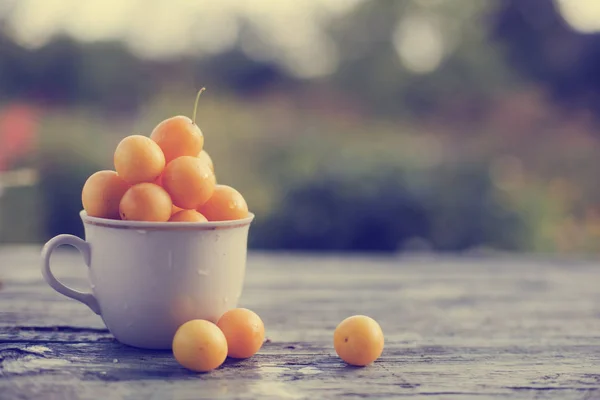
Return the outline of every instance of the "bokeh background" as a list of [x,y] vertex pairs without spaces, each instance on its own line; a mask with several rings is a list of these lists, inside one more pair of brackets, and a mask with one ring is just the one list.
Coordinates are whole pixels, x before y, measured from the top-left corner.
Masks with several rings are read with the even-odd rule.
[[0,0],[0,244],[40,243],[59,233],[83,234],[79,218],[81,186],[92,172],[112,168],[112,152],[122,137],[135,133],[148,135],[159,121],[176,114],[191,115],[196,90],[206,85],[198,112],[198,123],[205,135],[205,147],[215,161],[218,180],[241,190],[257,217],[249,238],[252,248],[321,251],[505,251],[592,254],[600,251],[600,46],[600,0],[218,0]]

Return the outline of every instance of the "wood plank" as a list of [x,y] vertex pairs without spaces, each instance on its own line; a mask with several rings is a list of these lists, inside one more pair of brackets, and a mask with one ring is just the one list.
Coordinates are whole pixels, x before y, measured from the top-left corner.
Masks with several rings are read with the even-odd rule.
[[[195,374],[180,367],[169,352],[144,351],[119,344],[106,330],[99,317],[82,305],[55,293],[40,279],[38,249],[26,247],[0,250],[0,398],[217,398],[339,398],[414,396],[436,399],[531,398],[591,399],[600,397],[600,290],[596,289],[600,270],[596,263],[567,260],[561,262],[520,258],[433,258],[281,255],[253,253],[249,256],[247,281],[240,305],[254,309],[264,320],[270,340],[256,357],[240,362],[229,361],[221,368],[208,374]],[[378,319],[386,335],[386,347],[380,361],[366,368],[348,367],[336,357],[331,344],[333,329],[342,318],[359,312]],[[74,252],[62,252],[55,257],[57,275],[71,283],[85,288],[85,269]]]

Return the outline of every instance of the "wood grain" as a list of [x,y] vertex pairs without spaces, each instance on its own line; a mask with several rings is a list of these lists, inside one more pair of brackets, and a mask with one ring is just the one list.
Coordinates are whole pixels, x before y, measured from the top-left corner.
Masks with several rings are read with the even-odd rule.
[[[383,398],[476,399],[499,398],[524,399],[600,399],[600,265],[591,261],[494,258],[318,256],[252,253],[249,257],[247,279],[241,305],[255,310],[264,319],[269,340],[258,355],[246,361],[227,361],[222,368],[207,374],[195,374],[180,367],[169,352],[145,351],[118,344],[103,326],[101,319],[84,306],[55,293],[42,280],[39,270],[39,247],[0,248],[0,399],[188,398],[193,399],[236,398],[316,399],[327,398]],[[348,367],[336,357],[331,344],[333,330],[339,321],[352,314],[368,314],[379,321],[387,337],[383,358],[367,368]],[[76,253],[61,252],[53,258],[54,271],[64,282],[86,288],[85,270]]]

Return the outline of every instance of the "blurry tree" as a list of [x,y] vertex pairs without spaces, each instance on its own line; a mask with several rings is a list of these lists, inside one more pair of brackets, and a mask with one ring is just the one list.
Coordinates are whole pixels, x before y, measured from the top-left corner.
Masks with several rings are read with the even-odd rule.
[[[481,246],[502,250],[522,250],[528,246],[528,227],[517,211],[502,204],[484,166],[460,164],[422,170],[400,168],[396,165],[380,164],[374,168],[358,169],[353,164],[341,169],[320,169],[319,175],[295,184],[277,205],[272,213],[255,222],[251,244],[260,248],[278,248],[300,250],[377,251],[389,252],[413,247],[415,242],[431,250],[462,251]],[[331,165],[339,164],[339,160],[331,159]]]
[[501,56],[499,46],[488,42],[488,26],[486,16],[494,12],[496,3],[491,1],[456,0],[451,2],[429,1],[402,1],[386,0],[364,2],[350,15],[339,21],[332,29],[340,54],[340,69],[334,78],[340,88],[358,95],[377,112],[398,116],[427,115],[435,110],[459,103],[469,106],[484,107],[486,100],[509,87],[514,78]]
[[83,227],[78,213],[82,209],[81,198],[81,190],[87,178],[95,172],[101,169],[100,165],[95,165],[83,154],[78,153],[70,149],[64,149],[59,152],[45,151],[40,155],[40,186],[39,190],[44,208],[45,228],[42,233],[44,241],[56,235],[64,233],[72,234],[83,237]]
[[294,80],[290,77],[286,75],[282,69],[273,63],[256,61],[251,59],[237,48],[209,58],[204,58],[194,61],[196,72],[195,77],[195,81],[200,82],[209,82],[216,87],[220,88],[227,89],[240,95],[250,95],[268,90],[276,87],[280,88],[293,89],[292,84]]
[[[559,133],[541,144],[537,137],[524,142],[513,139],[525,132],[548,132],[547,126],[530,124],[531,120],[554,121],[546,118],[553,110],[527,96],[519,100],[510,91],[527,91],[530,82],[549,89],[555,98],[570,106],[600,107],[600,78],[595,71],[600,68],[600,35],[575,33],[562,19],[551,0],[374,0],[365,2],[329,25],[338,70],[309,82],[291,76],[276,57],[262,62],[240,43],[221,54],[176,57],[160,61],[138,58],[121,43],[79,43],[60,36],[38,49],[23,48],[3,34],[0,20],[0,103],[21,99],[62,106],[60,110],[44,107],[42,143],[38,161],[42,179],[36,195],[43,204],[47,236],[62,233],[82,234],[79,216],[81,186],[90,173],[109,165],[97,155],[102,144],[130,132],[105,118],[120,112],[131,113],[148,99],[158,100],[164,112],[185,87],[194,84],[215,85],[220,93],[233,92],[234,96],[215,97],[213,119],[233,121],[224,140],[211,148],[231,149],[222,154],[253,160],[253,175],[272,190],[262,196],[271,199],[263,217],[257,219],[251,241],[260,248],[394,250],[418,237],[439,250],[461,250],[482,244],[512,250],[527,247],[530,220],[542,221],[548,213],[539,204],[551,203],[542,184],[534,188],[533,200],[521,209],[503,204],[490,177],[488,161],[498,154],[515,153],[524,161],[523,172],[550,178],[572,168],[571,176],[586,176],[579,185],[594,181],[595,148],[584,140],[579,164],[572,158],[555,157],[566,149],[574,150],[575,137],[558,143]],[[401,127],[408,126],[420,137],[425,124],[410,124],[413,116],[427,121],[451,115],[462,120],[438,130],[448,136],[490,109],[498,110],[496,99],[502,96],[510,112],[499,110],[496,121],[485,120],[475,130],[480,140],[450,140],[443,150],[456,162],[443,158],[444,165],[421,171],[409,161],[413,141],[394,141],[406,134]],[[362,166],[363,161],[379,160],[377,152],[364,152],[341,163],[335,156],[348,150],[352,136],[358,138],[358,148],[377,140],[395,152],[389,164]],[[333,113],[341,97],[357,99],[365,112]],[[238,98],[273,89],[279,94],[261,102]],[[552,227],[571,210],[566,205],[553,212]],[[403,121],[381,135],[376,132],[391,119]],[[313,107],[295,107],[294,101],[301,98]],[[279,147],[287,149],[271,160],[268,155]],[[324,150],[322,165],[309,165]],[[286,139],[294,137],[305,139],[306,147]],[[307,161],[306,176],[294,177]],[[250,142],[258,150],[238,151]],[[22,202],[14,195],[7,209]],[[330,119],[319,122],[315,109]],[[253,32],[241,31],[240,36],[245,38]],[[539,209],[541,217],[530,218]],[[594,190],[585,187],[587,197]],[[175,90],[164,89],[174,83]],[[18,191],[18,196],[32,195]]]
[[152,74],[151,65],[137,58],[128,51],[122,43],[113,42],[91,44],[81,48],[80,64],[78,69],[77,82],[79,87],[81,99],[106,109],[113,113],[131,111],[144,102],[157,91],[158,82]]
[[9,100],[21,99],[55,105],[90,104],[113,112],[130,110],[136,107],[155,91],[157,83],[150,74],[147,64],[133,56],[121,43],[105,43],[82,45],[66,37],[58,37],[38,49],[26,49],[16,44],[0,32],[0,99]]
[[428,237],[428,222],[425,212],[414,196],[407,192],[405,186],[401,184],[397,175],[392,173],[378,173],[367,176],[361,175],[338,176],[324,175],[310,180],[292,189],[285,197],[276,211],[263,223],[258,223],[258,233],[253,239],[253,246],[271,248],[352,251],[395,251],[405,241],[412,237]]
[[540,83],[549,88],[554,97],[567,107],[589,107],[597,111],[600,110],[600,54],[600,33],[592,33],[586,34],[577,32],[570,27],[560,14],[554,1],[524,0],[502,0],[500,9],[496,12],[492,20],[493,37],[506,48],[508,58],[512,66],[526,77]]
[[4,35],[0,35],[0,96],[6,99],[13,99],[18,98],[43,100],[48,102],[71,103],[77,101],[80,97],[80,93],[77,80],[80,70],[79,66],[80,58],[79,47],[72,39],[60,38],[36,50],[31,50],[20,47]]
[[[421,116],[449,109],[480,109],[486,106],[486,100],[511,88],[517,78],[514,72],[550,87],[555,96],[569,104],[599,107],[600,79],[595,72],[600,65],[600,34],[580,34],[571,29],[558,12],[553,1],[527,0],[461,0],[447,1],[425,0],[377,0],[361,2],[355,9],[330,23],[329,31],[337,49],[338,69],[329,77],[318,81],[322,88],[333,85],[342,92],[353,94],[374,112],[394,116]],[[0,98],[27,98],[59,103],[87,102],[113,111],[133,109],[160,88],[161,84],[179,75],[169,73],[179,66],[193,71],[195,81],[208,82],[241,93],[252,93],[278,85],[293,93],[299,89],[299,81],[274,62],[258,61],[247,56],[240,44],[224,53],[197,58],[186,57],[155,61],[137,59],[121,42],[81,44],[65,37],[58,37],[38,49],[26,49],[14,43],[2,30],[0,20]],[[240,34],[246,37],[252,34],[252,27],[245,26]]]

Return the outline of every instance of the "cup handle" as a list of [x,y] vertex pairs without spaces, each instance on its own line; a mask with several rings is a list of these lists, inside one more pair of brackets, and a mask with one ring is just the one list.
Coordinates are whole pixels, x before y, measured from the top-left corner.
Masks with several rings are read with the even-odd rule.
[[79,301],[86,305],[97,314],[101,314],[100,308],[96,298],[92,293],[85,293],[69,288],[56,279],[51,270],[50,265],[50,258],[53,251],[63,245],[69,245],[76,248],[80,252],[84,259],[85,264],[89,267],[91,258],[91,250],[89,244],[85,241],[76,236],[64,234],[55,237],[48,241],[44,246],[41,253],[42,261],[42,274],[47,283],[56,291],[66,296]]

